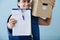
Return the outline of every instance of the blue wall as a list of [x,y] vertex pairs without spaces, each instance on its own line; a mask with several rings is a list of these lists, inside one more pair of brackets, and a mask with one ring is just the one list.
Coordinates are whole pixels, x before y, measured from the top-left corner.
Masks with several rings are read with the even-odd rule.
[[15,6],[16,8],[16,0],[0,0],[0,40],[8,40],[8,36],[7,29],[7,23],[6,22],[8,17],[11,13],[11,9]]
[[[41,26],[40,24],[39,28],[40,26],[40,39],[43,40],[60,40],[60,23],[59,25],[60,21],[60,17],[59,19],[60,15],[59,17],[60,13],[60,7],[59,9],[60,5],[59,4],[60,0],[56,0],[56,4],[54,8],[52,16],[52,20],[50,26]],[[12,7],[13,8],[16,8],[17,6],[16,2],[17,4],[17,0],[0,0],[0,40],[8,40],[7,25],[6,21],[11,12]]]

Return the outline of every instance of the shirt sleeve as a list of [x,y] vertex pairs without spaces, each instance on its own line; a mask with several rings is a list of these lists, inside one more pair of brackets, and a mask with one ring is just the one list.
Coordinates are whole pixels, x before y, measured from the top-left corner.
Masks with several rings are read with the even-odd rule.
[[[8,32],[12,34],[12,29],[9,29],[7,26]],[[10,18],[12,15],[10,15],[7,20],[7,24],[8,23]]]

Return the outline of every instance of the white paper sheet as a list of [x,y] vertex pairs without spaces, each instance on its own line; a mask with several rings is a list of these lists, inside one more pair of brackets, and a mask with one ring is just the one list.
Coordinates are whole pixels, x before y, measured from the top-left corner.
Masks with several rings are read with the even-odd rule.
[[[12,14],[11,18],[15,18],[13,19],[17,20],[17,22],[14,26],[12,31],[12,35],[15,36],[27,36],[31,35],[31,10],[12,10]],[[24,15],[24,21],[22,16],[22,15]]]

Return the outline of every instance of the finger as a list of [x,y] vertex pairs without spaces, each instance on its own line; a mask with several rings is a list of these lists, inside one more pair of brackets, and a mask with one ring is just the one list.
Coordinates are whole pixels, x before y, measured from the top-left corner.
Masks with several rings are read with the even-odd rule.
[[15,24],[17,22],[12,22],[10,23]]
[[16,22],[16,20],[9,20],[12,22]]
[[15,19],[11,19],[8,21],[17,21]]
[[13,25],[17,22],[10,22],[11,25]]
[[52,10],[55,4],[55,0],[50,0],[49,4],[52,6]]
[[11,20],[11,22],[18,22],[15,20]]
[[15,21],[9,21],[9,23],[13,23],[13,24],[17,22]]
[[51,2],[55,2],[55,0],[51,0]]
[[16,20],[14,18],[10,18],[12,19],[8,19],[11,20]]
[[53,6],[54,6],[55,2],[50,2],[49,4]]
[[10,20],[9,22],[10,24],[14,24],[18,21],[13,20]]
[[50,3],[55,3],[55,0],[50,0]]

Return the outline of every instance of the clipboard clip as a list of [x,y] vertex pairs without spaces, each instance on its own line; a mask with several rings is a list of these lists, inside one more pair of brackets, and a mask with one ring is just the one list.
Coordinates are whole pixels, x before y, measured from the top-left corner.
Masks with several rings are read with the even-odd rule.
[[24,15],[23,14],[22,17],[24,21],[25,19]]

